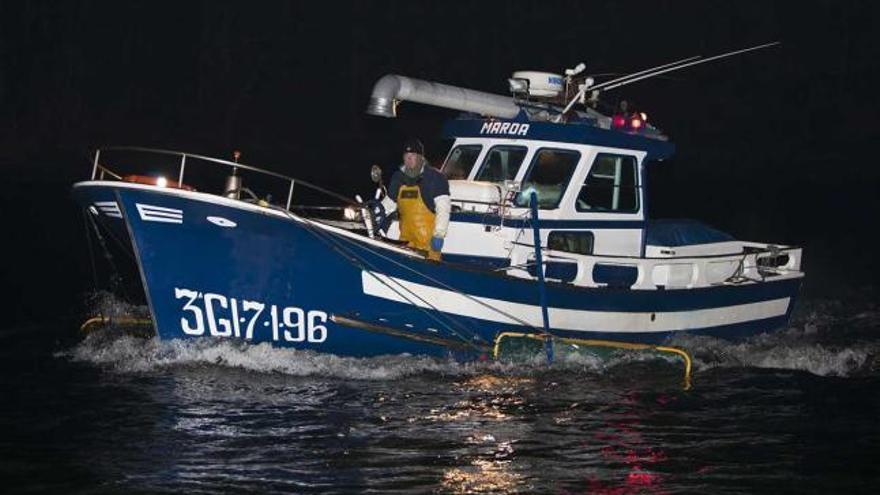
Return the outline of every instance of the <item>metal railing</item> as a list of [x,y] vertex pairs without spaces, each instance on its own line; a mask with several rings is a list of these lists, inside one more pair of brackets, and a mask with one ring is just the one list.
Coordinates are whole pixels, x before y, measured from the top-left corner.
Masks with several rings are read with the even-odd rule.
[[284,208],[289,211],[291,207],[295,183],[331,196],[350,205],[357,205],[353,200],[339,194],[303,180],[242,163],[196,154],[170,150],[130,146],[101,147],[95,151],[91,180],[105,180],[105,174],[119,180],[123,178],[100,163],[101,153],[110,151],[135,152],[179,157],[178,172],[178,184],[183,186],[188,159],[211,163],[231,168],[233,173],[240,169],[271,177],[285,181],[289,184],[287,197]]
[[[769,278],[800,274],[802,248],[786,246],[774,246],[759,243],[743,242],[743,246],[754,251],[735,254],[674,257],[653,257],[649,258],[601,255],[583,255],[561,251],[545,249],[544,267],[556,262],[575,265],[575,276],[567,282],[580,286],[595,287],[600,285],[593,278],[593,270],[598,265],[606,267],[626,267],[637,271],[636,281],[629,287],[634,290],[655,290],[662,286],[667,289],[689,289],[730,283],[761,282]],[[505,270],[512,275],[524,278],[536,278],[528,269],[535,265],[533,250],[528,248],[532,245],[520,244],[511,254],[511,266]],[[786,257],[783,263],[776,265],[764,264],[763,260]]]

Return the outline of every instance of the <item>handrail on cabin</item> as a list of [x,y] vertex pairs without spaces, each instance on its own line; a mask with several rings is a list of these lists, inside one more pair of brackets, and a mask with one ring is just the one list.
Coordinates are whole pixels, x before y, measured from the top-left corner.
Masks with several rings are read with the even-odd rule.
[[[593,268],[597,265],[631,267],[637,269],[637,277],[631,288],[635,290],[654,290],[658,288],[654,280],[654,270],[658,268],[670,268],[674,265],[681,266],[689,266],[691,271],[686,280],[674,285],[664,284],[667,289],[678,289],[704,287],[726,283],[762,282],[766,272],[774,272],[777,276],[799,272],[801,248],[793,246],[773,246],[743,241],[743,245],[755,250],[743,253],[672,257],[639,257],[604,255],[587,255],[548,249],[544,249],[546,258],[543,264],[546,268],[549,262],[567,262],[575,264],[577,269],[574,279],[569,282],[579,286],[595,287],[597,284],[592,275]],[[526,268],[537,265],[530,256],[533,245],[529,243],[512,243],[520,248],[513,251],[510,266],[503,269],[516,277],[533,278]],[[709,266],[716,264],[729,264],[723,272],[731,271],[717,280],[709,280]],[[772,258],[783,255],[789,257],[783,265],[771,266],[762,266],[758,260],[765,258]]]

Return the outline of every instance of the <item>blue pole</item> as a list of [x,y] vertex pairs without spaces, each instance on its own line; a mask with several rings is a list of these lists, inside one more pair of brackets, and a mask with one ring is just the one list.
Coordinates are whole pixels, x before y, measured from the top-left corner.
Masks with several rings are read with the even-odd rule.
[[640,182],[637,186],[636,190],[636,194],[641,193],[642,199],[642,216],[641,243],[640,256],[644,258],[646,255],[646,243],[648,216],[649,199],[647,185],[647,168],[645,167],[643,162],[639,167]]
[[548,365],[553,363],[553,349],[549,326],[549,317],[547,304],[544,271],[539,224],[537,193],[533,190],[530,195],[530,206],[532,222],[535,254],[536,268],[539,284],[539,293],[543,324],[545,335],[545,347]]

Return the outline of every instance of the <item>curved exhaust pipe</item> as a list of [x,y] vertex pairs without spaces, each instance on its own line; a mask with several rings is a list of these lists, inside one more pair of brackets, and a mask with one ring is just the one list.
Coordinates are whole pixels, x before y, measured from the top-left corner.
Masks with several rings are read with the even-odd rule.
[[520,110],[511,97],[482,92],[393,74],[382,76],[375,84],[366,112],[371,115],[389,118],[396,118],[396,107],[400,101],[411,101],[424,104],[480,114],[486,116],[511,119],[517,116]]

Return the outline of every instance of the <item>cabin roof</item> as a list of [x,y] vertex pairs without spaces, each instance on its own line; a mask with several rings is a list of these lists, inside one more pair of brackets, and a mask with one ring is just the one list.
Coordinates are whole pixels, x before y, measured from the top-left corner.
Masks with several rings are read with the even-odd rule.
[[676,147],[668,141],[623,131],[606,129],[585,123],[557,123],[534,121],[470,118],[458,118],[447,121],[443,129],[443,135],[448,138],[481,137],[497,139],[501,138],[550,141],[611,147],[647,152],[647,160],[661,160],[671,157]]

